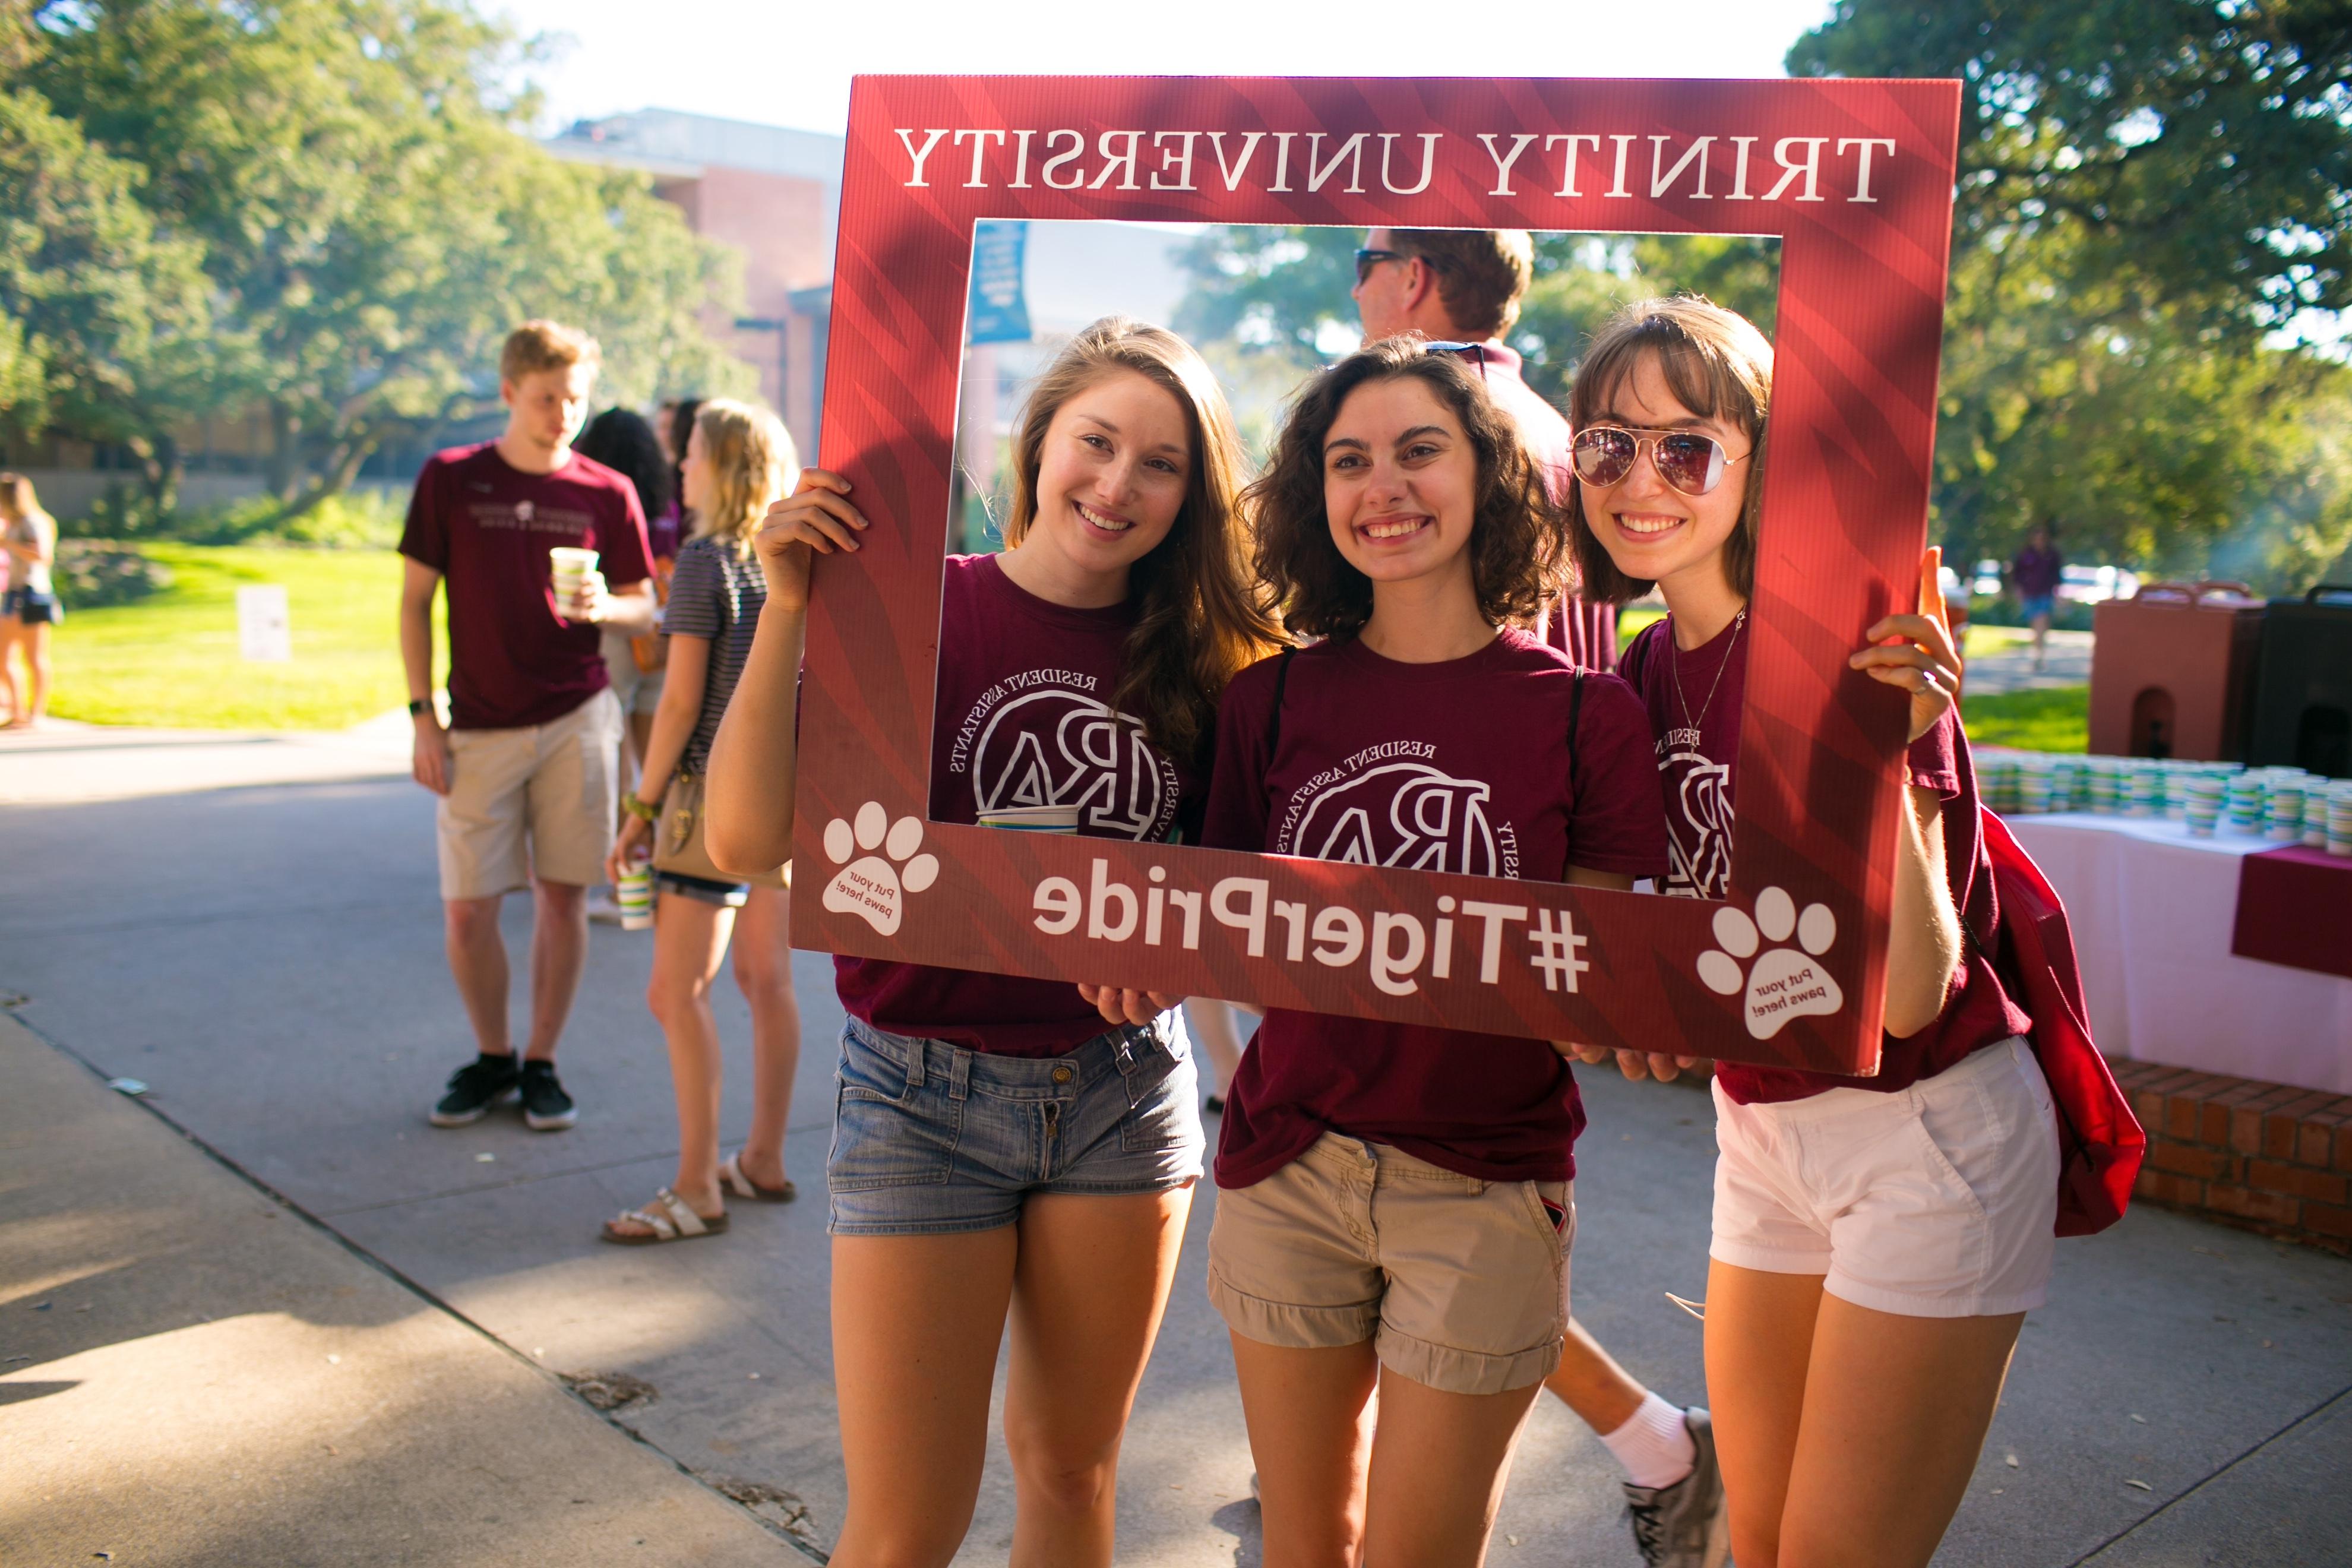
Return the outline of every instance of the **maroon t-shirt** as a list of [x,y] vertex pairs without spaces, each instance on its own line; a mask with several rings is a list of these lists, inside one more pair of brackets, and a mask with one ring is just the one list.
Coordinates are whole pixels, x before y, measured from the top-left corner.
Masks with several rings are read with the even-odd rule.
[[[1547,492],[1556,505],[1569,505],[1572,462],[1570,426],[1557,409],[1524,383],[1522,356],[1497,341],[1480,345],[1485,352],[1484,380],[1492,401],[1513,417],[1523,441],[1543,476]],[[1564,652],[1580,667],[1604,671],[1614,669],[1617,659],[1616,607],[1568,595],[1548,609],[1540,639]]]
[[550,551],[557,546],[596,550],[600,574],[616,590],[644,581],[651,574],[646,522],[632,482],[575,451],[554,474],[530,475],[509,466],[490,442],[439,453],[427,461],[416,482],[398,551],[443,574],[448,601],[451,726],[461,731],[516,728],[547,723],[572,711],[609,684],[597,625],[567,621],[557,613]]
[[[1570,864],[1645,878],[1662,873],[1666,853],[1644,716],[1633,693],[1617,678],[1576,670],[1563,655],[1517,630],[1506,630],[1476,655],[1438,664],[1404,664],[1381,657],[1352,637],[1312,647],[1251,667],[1224,696],[1204,839],[1212,847],[1446,872],[1559,881]],[[1301,1154],[1328,1130],[1391,1145],[1452,1171],[1486,1180],[1570,1180],[1583,1111],[1570,1066],[1546,1041],[1271,1009],[1229,1090],[1215,1171],[1221,1187],[1251,1185]],[[1266,742],[1278,682],[1282,710],[1272,755]]]
[[[1664,890],[1683,896],[1722,899],[1728,889],[1734,820],[1733,763],[1737,756],[1749,634],[1737,621],[1698,649],[1675,649],[1669,617],[1644,628],[1628,647],[1621,672],[1642,694],[1656,738],[1654,752],[1664,793],[1673,862]],[[1786,1102],[1842,1086],[1894,1092],[1936,1074],[1986,1047],[2028,1031],[2031,1021],[2006,995],[1988,960],[1970,943],[1937,1020],[1909,1038],[1885,1037],[1879,1074],[1861,1078],[1719,1063],[1717,1077],[1736,1103]],[[1907,749],[1907,784],[1939,795],[1949,882],[1955,907],[1974,931],[1995,930],[1999,912],[1969,750],[1955,708]]]
[[[931,760],[930,815],[938,822],[970,825],[982,808],[1078,804],[1081,835],[1142,841],[1196,838],[1203,793],[1196,773],[1148,742],[1138,725],[1118,720],[1108,704],[1118,682],[1139,608],[1132,603],[1104,609],[1071,609],[1034,596],[1011,581],[994,554],[947,558]],[[1062,1055],[1109,1027],[1070,983],[837,955],[836,989],[845,1010],[878,1028],[1004,1056],[1040,1057]]]

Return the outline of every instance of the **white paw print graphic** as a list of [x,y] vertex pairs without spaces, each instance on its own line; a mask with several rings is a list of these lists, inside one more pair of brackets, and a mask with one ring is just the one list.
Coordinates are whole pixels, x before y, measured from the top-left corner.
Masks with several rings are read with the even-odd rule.
[[[1774,886],[1759,894],[1753,918],[1735,908],[1723,908],[1713,916],[1713,930],[1720,949],[1703,952],[1696,962],[1698,976],[1709,988],[1725,996],[1744,994],[1747,1028],[1754,1039],[1770,1039],[1790,1020],[1801,1016],[1835,1014],[1843,1003],[1839,984],[1814,960],[1826,952],[1836,937],[1834,914],[1824,904],[1810,904],[1800,916],[1788,891]],[[1743,973],[1743,962],[1758,954],[1760,937],[1775,943],[1785,942],[1794,931],[1799,947],[1771,947]]]
[[[857,914],[881,935],[894,935],[901,922],[905,894],[923,891],[936,880],[940,866],[933,854],[917,852],[922,841],[923,822],[911,815],[891,823],[882,804],[870,800],[858,809],[854,821],[834,818],[824,829],[824,845],[836,868],[824,889],[823,905],[831,912]],[[878,846],[885,854],[871,854]],[[854,860],[859,850],[869,852]]]

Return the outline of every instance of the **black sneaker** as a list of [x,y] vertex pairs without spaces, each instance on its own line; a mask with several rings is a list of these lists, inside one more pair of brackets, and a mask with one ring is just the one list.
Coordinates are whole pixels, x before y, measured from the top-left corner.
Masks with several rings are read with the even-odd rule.
[[520,1068],[520,1091],[525,1124],[533,1131],[553,1131],[570,1129],[577,1121],[576,1104],[560,1084],[552,1061],[525,1060]]
[[513,1055],[482,1055],[453,1073],[446,1084],[447,1091],[431,1112],[430,1121],[436,1126],[453,1127],[472,1123],[517,1090],[519,1076]]

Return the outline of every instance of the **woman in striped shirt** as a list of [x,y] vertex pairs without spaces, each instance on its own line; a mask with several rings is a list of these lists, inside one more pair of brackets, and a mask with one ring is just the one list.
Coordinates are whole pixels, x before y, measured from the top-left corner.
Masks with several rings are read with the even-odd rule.
[[[782,1147],[799,1052],[800,1017],[792,981],[787,889],[662,869],[655,873],[656,909],[654,965],[646,1000],[667,1036],[677,1100],[681,1146],[675,1181],[646,1206],[604,1222],[605,1240],[641,1246],[713,1234],[725,1229],[727,1197],[782,1202],[795,1194],[783,1172]],[[668,668],[638,785],[607,868],[615,879],[648,846],[672,774],[699,775],[751,647],[767,590],[751,543],[769,506],[787,493],[798,473],[791,436],[771,412],[744,404],[718,399],[699,405],[682,464],[684,500],[694,519],[694,536],[678,552],[665,615]],[[723,1163],[718,1152],[721,1058],[709,992],[733,938],[735,977],[751,1009],[755,1106],[747,1142]]]

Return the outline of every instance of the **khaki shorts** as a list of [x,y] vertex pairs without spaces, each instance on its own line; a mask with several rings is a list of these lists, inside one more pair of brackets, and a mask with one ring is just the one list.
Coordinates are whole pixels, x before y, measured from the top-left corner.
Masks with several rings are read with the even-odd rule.
[[451,731],[451,792],[439,800],[437,816],[441,896],[447,900],[485,898],[527,888],[533,879],[583,886],[598,884],[614,838],[618,801],[617,754],[622,720],[617,700],[605,689],[559,719],[541,725],[512,729]]
[[1454,1394],[1486,1394],[1526,1387],[1548,1377],[1559,1360],[1569,1313],[1569,1255],[1575,1229],[1571,1183],[1487,1182],[1450,1172],[1391,1147],[1328,1132],[1304,1154],[1256,1184],[1219,1192],[1210,1241],[1209,1295],[1234,1334],[1286,1349],[1334,1348],[1373,1341],[1382,1366],[1428,1386]]

